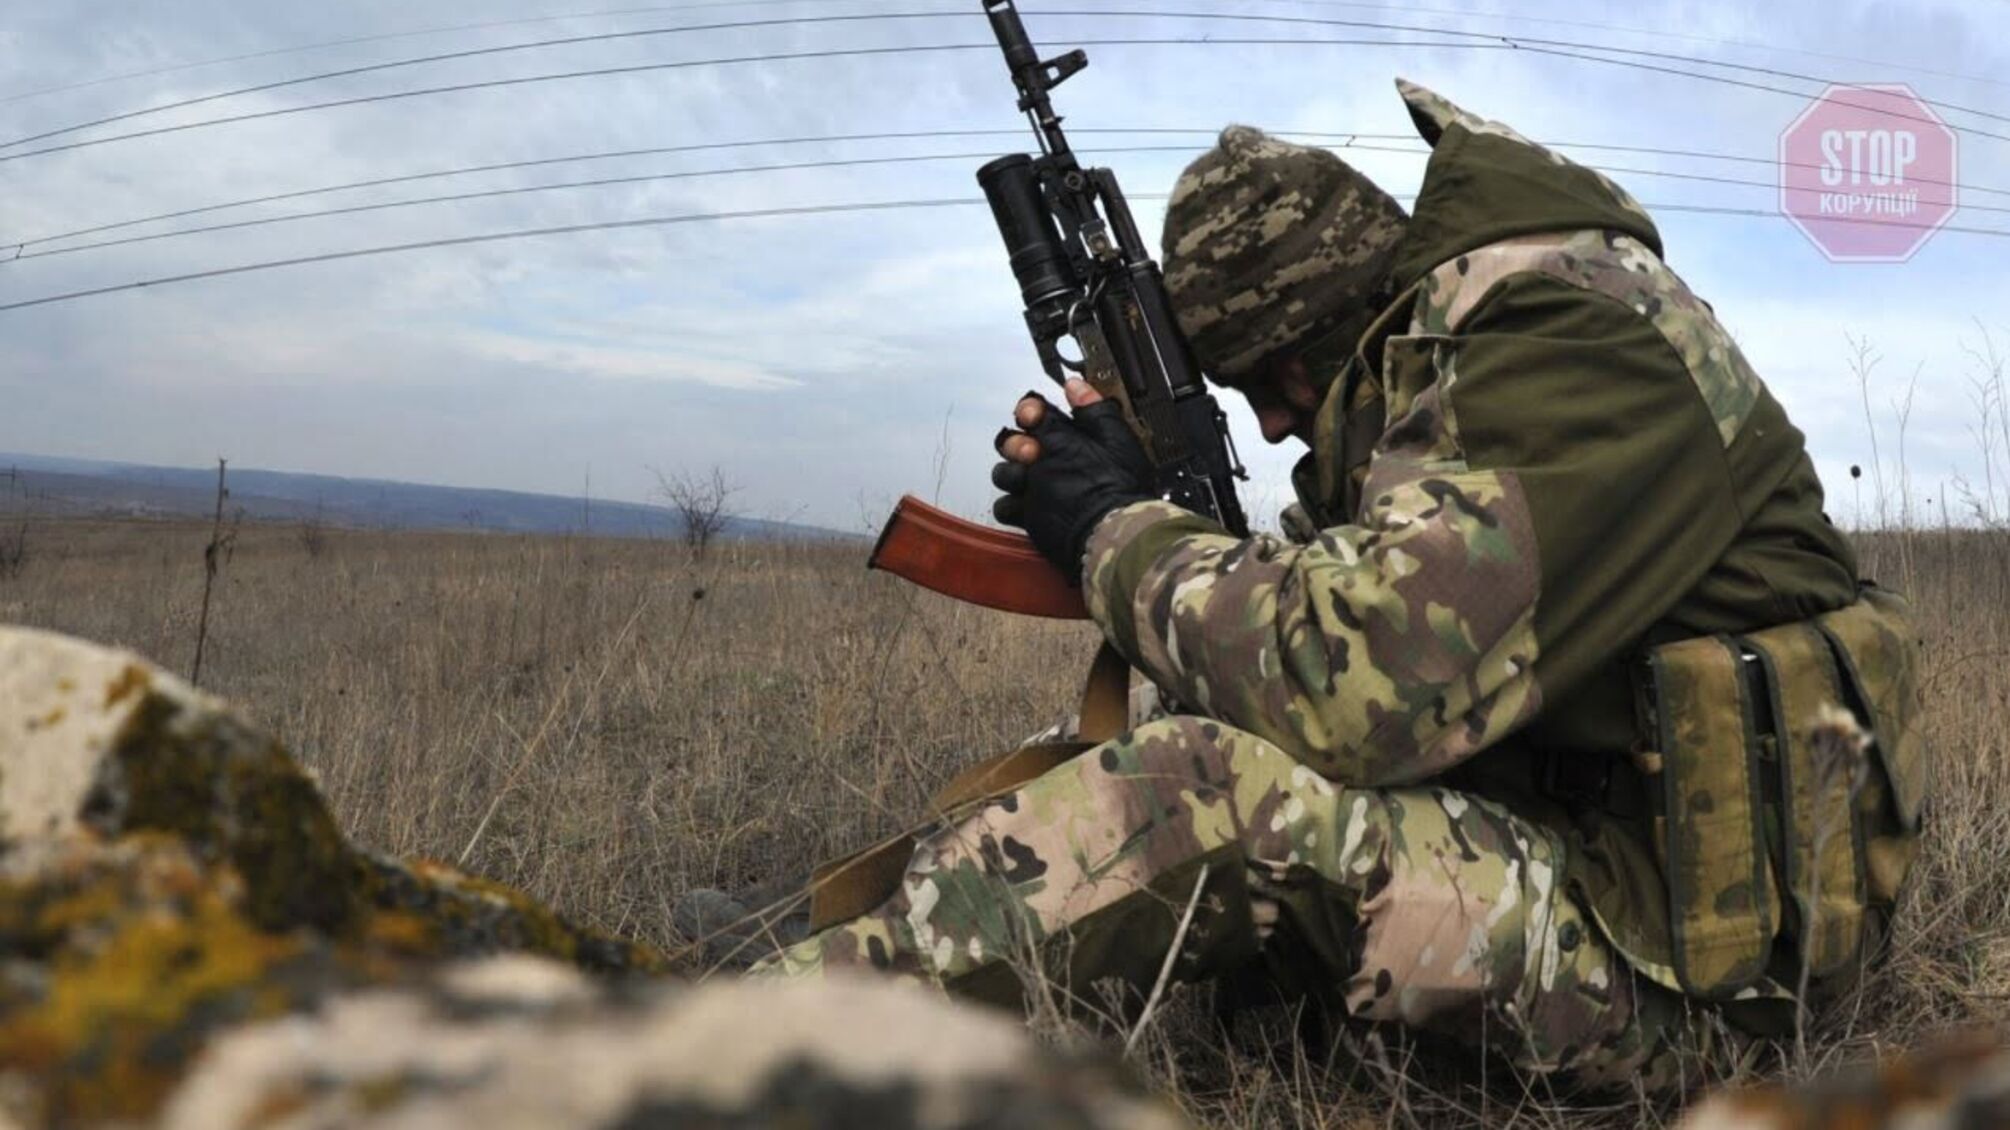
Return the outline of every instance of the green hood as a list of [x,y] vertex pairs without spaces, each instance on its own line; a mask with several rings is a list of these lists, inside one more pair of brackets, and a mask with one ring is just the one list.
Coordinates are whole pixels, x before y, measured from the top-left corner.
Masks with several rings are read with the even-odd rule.
[[1498,123],[1479,118],[1429,90],[1400,79],[1396,83],[1422,138],[1434,148],[1392,271],[1393,291],[1401,292],[1439,264],[1483,246],[1514,237],[1540,233],[1594,229],[1616,230],[1641,240],[1658,256],[1663,252],[1659,234],[1645,211],[1626,191],[1600,173],[1559,156]]

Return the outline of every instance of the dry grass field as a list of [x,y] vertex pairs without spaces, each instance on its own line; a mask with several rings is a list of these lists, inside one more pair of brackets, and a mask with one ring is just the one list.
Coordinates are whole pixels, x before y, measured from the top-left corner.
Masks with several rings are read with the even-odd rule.
[[[247,526],[220,564],[202,681],[280,733],[319,776],[346,829],[370,848],[440,858],[527,889],[581,920],[671,946],[670,908],[681,891],[789,873],[900,828],[957,767],[1052,721],[1069,703],[1094,638],[1086,626],[1037,622],[965,608],[863,570],[864,545],[723,544],[699,562],[671,543],[455,534],[410,534]],[[1927,847],[1887,966],[1819,1023],[1806,1071],[1966,1024],[2010,1020],[2010,534],[1935,531],[1866,539],[1868,570],[1916,597],[1929,642],[1930,724],[1939,784]],[[1195,991],[1139,1046],[1141,1063],[1199,1117],[1219,1125],[1466,1125],[1476,1116],[1534,1126],[1656,1123],[1662,1115],[1634,1103],[1577,1111],[1399,1061],[1328,1067],[1232,1049],[1210,1034]],[[0,572],[0,618],[129,646],[185,674],[195,647],[206,525],[48,520],[30,527],[20,569]]]

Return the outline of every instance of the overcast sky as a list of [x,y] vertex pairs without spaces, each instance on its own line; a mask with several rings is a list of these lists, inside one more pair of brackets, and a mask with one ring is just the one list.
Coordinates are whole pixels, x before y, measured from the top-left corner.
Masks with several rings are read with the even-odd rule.
[[[645,500],[658,468],[724,467],[748,512],[857,529],[907,489],[973,512],[987,505],[988,442],[1015,394],[1040,382],[996,236],[982,208],[950,207],[680,225],[499,242],[293,267],[0,313],[0,450],[192,466],[224,454],[242,466],[573,494]],[[699,66],[432,95],[195,129],[0,163],[0,244],[252,196],[469,165],[638,148],[846,134],[1018,127],[1001,61],[985,50]],[[478,0],[449,4],[272,0],[11,0],[0,8],[0,141],[255,83],[441,52],[634,29],[889,11],[952,13],[954,18],[744,27],[532,49],[319,81],[146,116],[36,145],[383,92],[588,68],[850,47],[981,42],[989,35],[973,1],[808,0],[592,13],[595,0]],[[451,236],[639,217],[835,203],[971,197],[982,156],[1023,147],[1013,137],[779,145],[590,161],[357,190],[29,246],[0,268],[0,302],[235,264]],[[1905,265],[1831,265],[1785,220],[1658,212],[1672,265],[1721,315],[1811,440],[1840,519],[1856,506],[1847,466],[1870,463],[1870,441],[1844,335],[1866,337],[1883,357],[1871,394],[1887,461],[1896,459],[1895,401],[1918,373],[1905,456],[1920,499],[1958,498],[1957,475],[1985,490],[1970,390],[1984,330],[2010,355],[2009,239],[1943,231]],[[1772,158],[1778,134],[1821,83],[1718,67],[1712,72],[1793,94],[1498,47],[1219,44],[1090,47],[1092,66],[1056,95],[1072,127],[1213,129],[1233,120],[1278,129],[1407,134],[1391,79],[1406,76],[1537,138]],[[1385,22],[1661,52],[1858,82],[1904,82],[1955,110],[1963,183],[2010,190],[2010,83],[1978,76],[2010,74],[2010,8],[2000,3],[1467,3],[1389,6],[1300,0],[1026,0],[1028,26],[1051,52],[1084,40],[1148,36],[1431,39],[1420,32],[1185,21],[1165,13],[1215,11]],[[439,194],[607,177],[901,154],[967,154],[937,162],[686,178],[379,211],[29,259],[87,239]],[[1770,166],[1688,156],[1577,152],[1653,203],[1773,208]],[[1108,154],[1131,193],[1162,193],[1206,138],[1080,135],[1077,147],[1188,145],[1188,151]],[[1258,509],[1282,503],[1287,462],[1238,421]],[[1349,157],[1397,194],[1415,190],[1419,156],[1354,150]],[[1955,225],[2010,229],[2010,193],[1968,191]],[[1647,175],[1651,170],[1761,181],[1756,187]],[[1140,18],[1058,14],[1061,9],[1153,12]],[[1140,225],[1156,234],[1161,208],[1139,201]],[[445,31],[444,24],[565,18]]]

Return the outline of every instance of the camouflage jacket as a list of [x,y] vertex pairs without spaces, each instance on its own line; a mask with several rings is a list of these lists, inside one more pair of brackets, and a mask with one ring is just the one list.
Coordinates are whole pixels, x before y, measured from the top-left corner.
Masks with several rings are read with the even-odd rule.
[[1297,470],[1301,539],[1237,538],[1164,502],[1135,503],[1096,529],[1085,564],[1087,602],[1112,643],[1153,679],[1199,711],[1259,734],[1330,778],[1358,786],[1441,780],[1503,800],[1580,838],[1572,875],[1606,922],[1629,925],[1630,950],[1659,965],[1668,942],[1656,868],[1641,828],[1576,826],[1530,785],[1534,757],[1607,757],[1632,745],[1636,725],[1626,665],[1647,643],[1796,621],[1850,603],[1858,585],[1852,552],[1822,513],[1822,491],[1798,432],[1703,302],[1663,263],[1659,233],[1641,206],[1611,181],[1417,87],[1400,84],[1415,123],[1434,151],[1394,268],[1394,300],[1366,331],[1319,412],[1313,451]]

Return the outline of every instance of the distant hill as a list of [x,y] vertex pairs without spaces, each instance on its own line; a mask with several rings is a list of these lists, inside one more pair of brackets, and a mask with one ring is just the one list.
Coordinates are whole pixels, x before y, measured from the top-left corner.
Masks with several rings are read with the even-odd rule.
[[[673,537],[681,534],[681,520],[674,511],[660,506],[593,500],[589,512],[580,498],[511,491],[465,488],[231,467],[228,471],[229,513],[240,507],[248,520],[316,520],[339,526],[398,529],[473,529],[526,533],[576,533],[585,529],[596,535],[627,537]],[[214,511],[215,468],[189,469],[0,452],[0,512],[28,509],[53,514],[153,517],[208,515]],[[754,539],[844,539],[856,536],[809,525],[734,517],[721,536]]]

